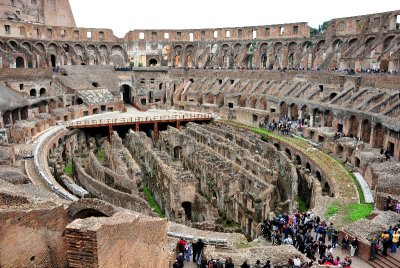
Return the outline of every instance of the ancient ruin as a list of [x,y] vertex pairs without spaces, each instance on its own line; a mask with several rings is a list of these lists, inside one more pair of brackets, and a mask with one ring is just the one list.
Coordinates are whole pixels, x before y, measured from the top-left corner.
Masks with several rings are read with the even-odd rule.
[[[132,30],[120,39],[109,29],[77,28],[68,0],[0,0],[0,267],[172,267],[177,253],[176,244],[181,237],[191,242],[201,238],[206,243],[205,256],[225,260],[230,257],[238,267],[247,259],[253,266],[256,260],[271,261],[274,267],[288,265],[288,258],[299,256],[303,263],[311,260],[291,245],[274,246],[263,237],[263,224],[274,217],[309,209],[338,228],[340,239],[346,235],[359,238],[360,244],[356,253],[364,267],[397,267],[398,259],[378,263],[370,260],[370,240],[400,220],[399,214],[390,211],[400,202],[400,10],[331,20],[324,31],[315,34],[306,22],[232,28],[165,30]],[[353,207],[357,212],[367,207],[368,213],[358,218],[351,217]]]

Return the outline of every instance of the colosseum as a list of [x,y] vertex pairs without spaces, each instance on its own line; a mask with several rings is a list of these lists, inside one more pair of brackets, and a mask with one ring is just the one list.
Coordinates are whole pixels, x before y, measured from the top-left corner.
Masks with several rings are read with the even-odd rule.
[[[395,233],[400,223],[400,10],[330,20],[324,29],[314,30],[305,22],[245,27],[171,30],[132,30],[120,39],[109,29],[77,28],[69,0],[0,0],[0,267],[122,267],[145,268],[191,267],[236,267],[260,267],[268,261],[275,267],[313,267],[350,267],[345,255],[352,255],[352,267],[400,268],[400,255],[386,252],[391,241],[380,234],[392,227]],[[349,247],[341,249],[344,237],[349,237]],[[334,239],[339,247],[330,246]]]

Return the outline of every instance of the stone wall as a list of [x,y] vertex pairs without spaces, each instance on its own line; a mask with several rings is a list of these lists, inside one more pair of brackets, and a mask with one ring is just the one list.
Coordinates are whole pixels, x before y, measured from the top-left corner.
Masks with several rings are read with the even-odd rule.
[[143,199],[137,196],[121,192],[112,188],[88,175],[82,166],[79,159],[74,158],[73,162],[75,175],[74,177],[78,184],[88,191],[93,196],[102,200],[109,202],[114,205],[121,207],[130,209],[134,211],[141,212],[145,213],[149,215],[155,215],[150,208],[147,202]]
[[[0,254],[0,267],[68,267],[68,262],[65,253],[65,248],[62,238],[65,226],[69,223],[68,212],[64,205],[55,206],[36,206],[28,210],[21,208],[12,210],[3,208],[0,212],[0,245],[1,249]],[[32,244],[34,240],[34,247]]]
[[136,188],[135,182],[130,179],[126,173],[119,174],[108,168],[102,165],[92,151],[89,154],[89,161],[87,169],[88,170],[88,174],[105,184],[112,188],[125,193],[132,194]]
[[141,214],[125,213],[117,213],[109,218],[89,218],[81,220],[76,220],[66,227],[65,238],[66,246],[68,254],[69,267],[168,267],[167,226],[167,222],[161,219],[151,218]]

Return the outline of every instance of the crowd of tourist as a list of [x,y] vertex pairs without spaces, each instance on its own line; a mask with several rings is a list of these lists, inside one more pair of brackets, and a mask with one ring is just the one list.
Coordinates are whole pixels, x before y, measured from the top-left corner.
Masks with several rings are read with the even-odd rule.
[[[333,250],[337,247],[339,234],[338,230],[334,227],[333,223],[328,224],[310,210],[304,213],[297,212],[290,216],[285,213],[276,217],[271,220],[264,221],[262,228],[262,233],[264,237],[274,245],[292,245],[311,260],[316,261],[320,264],[325,265],[340,265],[343,267],[351,267],[352,259],[348,256],[342,260],[338,257],[334,257]],[[347,252],[349,246],[350,248],[350,254],[353,257],[358,246],[358,240],[354,239],[350,244],[348,238],[342,241],[342,250]],[[293,262],[289,259],[289,264]]]

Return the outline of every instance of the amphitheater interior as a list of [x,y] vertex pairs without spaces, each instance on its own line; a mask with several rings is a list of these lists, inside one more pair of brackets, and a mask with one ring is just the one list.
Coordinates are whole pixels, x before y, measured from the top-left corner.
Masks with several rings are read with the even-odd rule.
[[[192,242],[200,238],[206,243],[205,255],[224,260],[229,257],[239,266],[246,259],[253,266],[256,260],[270,260],[275,267],[286,267],[288,258],[299,256],[303,262],[311,261],[294,247],[288,245],[274,246],[262,236],[261,225],[275,216],[311,210],[323,220],[334,223],[342,235],[358,236],[361,244],[356,254],[365,267],[381,267],[370,261],[369,239],[400,219],[397,213],[387,211],[387,197],[391,197],[393,205],[400,201],[400,49],[399,10],[382,13],[330,20],[325,31],[312,35],[307,22],[244,27],[186,30],[132,30],[120,39],[109,29],[80,28],[76,26],[68,0],[24,1],[1,0],[0,8],[0,267],[171,267],[175,259],[177,242],[181,237]],[[361,219],[352,219],[350,208],[369,210]]]

